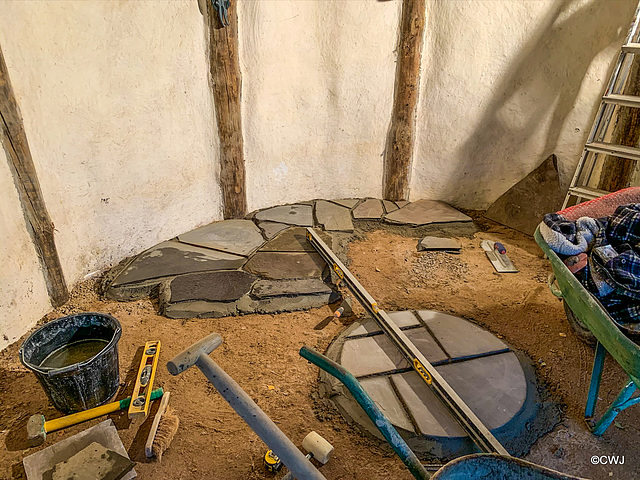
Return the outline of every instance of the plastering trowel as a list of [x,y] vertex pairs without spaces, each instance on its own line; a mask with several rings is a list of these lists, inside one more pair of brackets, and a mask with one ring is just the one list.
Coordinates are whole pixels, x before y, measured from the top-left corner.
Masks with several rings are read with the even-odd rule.
[[518,269],[514,265],[506,254],[506,248],[499,242],[495,242],[488,240],[482,240],[481,246],[497,272],[502,273],[517,273]]

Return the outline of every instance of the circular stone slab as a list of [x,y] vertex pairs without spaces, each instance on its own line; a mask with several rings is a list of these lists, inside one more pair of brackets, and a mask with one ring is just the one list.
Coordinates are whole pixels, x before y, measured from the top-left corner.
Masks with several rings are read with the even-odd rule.
[[[532,367],[522,362],[509,346],[489,332],[464,319],[433,311],[422,310],[389,313],[390,317],[454,389],[471,409],[513,455],[524,454],[537,438],[531,425],[541,407]],[[349,327],[329,347],[327,355],[350,371],[407,441],[411,448],[424,457],[445,460],[476,451],[472,442],[457,422],[403,357],[400,352],[372,319]],[[382,439],[377,429],[341,383],[326,373],[321,371],[322,388],[348,419],[353,420],[364,430]]]

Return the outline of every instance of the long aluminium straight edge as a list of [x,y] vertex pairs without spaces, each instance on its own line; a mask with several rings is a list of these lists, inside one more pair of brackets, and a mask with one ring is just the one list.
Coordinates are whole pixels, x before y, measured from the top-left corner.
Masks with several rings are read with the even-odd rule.
[[352,274],[322,240],[312,228],[307,228],[307,238],[320,255],[346,285],[365,309],[399,349],[422,379],[444,405],[483,452],[510,455],[507,451],[439,373],[392,320],[384,310],[379,309],[377,303]]

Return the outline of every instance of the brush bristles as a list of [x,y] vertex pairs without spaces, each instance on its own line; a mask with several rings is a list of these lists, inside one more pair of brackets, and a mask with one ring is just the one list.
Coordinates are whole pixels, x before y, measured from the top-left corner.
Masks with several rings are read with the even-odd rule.
[[153,455],[160,461],[163,453],[169,446],[179,426],[179,417],[173,412],[172,408],[168,406],[158,425],[158,427],[152,446]]

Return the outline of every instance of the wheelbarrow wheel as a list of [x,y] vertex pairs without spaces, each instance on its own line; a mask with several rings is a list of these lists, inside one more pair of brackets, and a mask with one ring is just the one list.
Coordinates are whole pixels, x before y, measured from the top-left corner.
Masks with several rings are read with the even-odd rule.
[[574,330],[577,335],[582,341],[590,346],[594,347],[598,341],[595,336],[586,326],[574,313],[565,301],[563,299],[563,304],[567,319],[569,323]]

